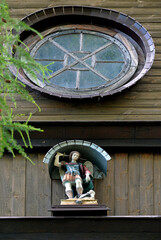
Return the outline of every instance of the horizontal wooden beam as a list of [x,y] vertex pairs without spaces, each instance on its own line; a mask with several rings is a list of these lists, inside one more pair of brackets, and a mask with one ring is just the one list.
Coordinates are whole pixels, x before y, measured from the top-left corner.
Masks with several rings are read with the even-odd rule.
[[[125,123],[119,122],[80,122],[52,123],[54,122],[48,123],[43,123],[33,123],[32,125],[36,127],[40,128],[44,130],[44,132],[31,132],[30,137],[31,135],[31,140],[34,147],[51,147],[56,144],[63,141],[74,139],[78,139],[90,141],[95,143],[101,146],[108,147],[161,147],[161,122],[123,122]],[[19,144],[23,144],[20,137],[17,132],[15,136]]]
[[[105,147],[125,147],[123,148],[130,147],[142,147],[147,148],[145,147],[156,148],[161,147],[161,138],[160,140],[156,139],[149,140],[145,139],[137,140],[125,139],[127,140],[121,139],[116,140],[106,139],[108,140],[100,139],[88,139],[89,140],[87,141],[92,142],[100,146]],[[33,139],[32,141],[31,139],[32,145],[32,146],[37,147],[46,148],[51,147],[59,143],[68,140],[66,139],[51,139],[47,140],[41,139]],[[22,140],[18,140],[18,143],[22,146],[24,146]],[[88,140],[86,139],[84,139],[84,140]]]
[[22,217],[24,218],[12,217],[0,218],[0,239],[4,239],[8,240],[12,238],[12,240],[29,239],[42,239],[40,240],[47,239],[61,240],[67,238],[72,240],[75,239],[79,240],[82,239],[96,239],[96,240],[100,239],[104,240],[108,238],[113,239],[144,239],[148,240],[155,239],[160,239],[161,230],[160,226],[161,222],[161,216],[116,216],[114,217],[50,217]]

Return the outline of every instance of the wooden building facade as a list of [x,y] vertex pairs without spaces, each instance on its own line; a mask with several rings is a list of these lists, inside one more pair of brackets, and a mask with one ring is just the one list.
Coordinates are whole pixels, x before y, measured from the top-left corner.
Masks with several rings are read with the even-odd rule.
[[[94,185],[95,185],[96,197],[99,203],[106,204],[111,210],[108,215],[115,215],[119,216],[124,215],[161,215],[161,206],[160,208],[161,196],[160,182],[161,174],[161,153],[156,151],[145,152],[139,151],[133,152],[120,152],[110,154],[113,160],[109,161],[107,176],[102,180],[95,180]],[[18,156],[14,159],[6,155],[1,161],[1,198],[0,202],[1,206],[1,216],[50,216],[50,212],[47,211],[52,205],[60,203],[60,199],[64,199],[64,189],[61,184],[61,180],[54,180],[51,182],[49,178],[47,166],[42,162],[44,153],[34,153],[30,155],[36,164],[36,166],[30,165],[32,164]]]
[[[42,8],[53,7],[60,5],[85,5],[89,6],[102,7],[115,10],[129,15],[142,24],[152,36],[156,50],[156,54],[154,64],[148,73],[132,87],[114,95],[102,98],[79,100],[65,100],[57,98],[51,98],[38,94],[31,90],[30,91],[37,103],[41,108],[41,112],[33,105],[27,102],[17,99],[17,106],[16,113],[32,114],[31,123],[44,129],[44,133],[31,133],[31,136],[34,149],[29,152],[31,159],[36,163],[35,167],[18,155],[13,159],[10,155],[6,154],[0,162],[0,216],[50,216],[48,210],[52,204],[58,204],[60,199],[65,195],[60,180],[50,180],[48,172],[48,167],[42,161],[46,152],[54,145],[62,141],[70,139],[79,139],[88,140],[97,144],[103,148],[111,155],[112,159],[108,163],[107,177],[102,180],[95,180],[96,197],[100,203],[104,203],[111,208],[109,215],[161,215],[161,152],[160,148],[161,130],[161,45],[161,2],[158,0],[151,1],[145,0],[141,1],[129,0],[114,1],[110,0],[104,1],[100,0],[88,1],[80,0],[76,2],[73,0],[50,1],[52,0],[42,1],[18,1],[7,0],[10,10],[12,16],[20,19],[25,16]],[[23,121],[25,117],[15,119]]]

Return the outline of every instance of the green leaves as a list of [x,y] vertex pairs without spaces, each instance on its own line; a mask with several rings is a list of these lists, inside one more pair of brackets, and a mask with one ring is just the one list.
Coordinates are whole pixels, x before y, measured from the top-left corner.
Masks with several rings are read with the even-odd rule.
[[[25,85],[18,80],[18,77],[14,77],[11,73],[8,67],[10,65],[14,65],[17,70],[17,76],[20,69],[22,68],[30,74],[35,78],[37,77],[37,74],[41,72],[41,74],[45,79],[46,73],[50,71],[45,67],[35,61],[30,55],[28,47],[21,41],[19,33],[23,31],[31,31],[38,35],[42,39],[42,35],[29,26],[24,23],[10,17],[9,12],[8,6],[4,0],[2,0],[0,4],[0,158],[6,149],[14,155],[15,150],[19,152],[22,156],[29,160],[33,163],[31,159],[27,155],[23,147],[19,145],[14,137],[16,131],[20,134],[20,135],[25,147],[29,147],[32,148],[32,143],[29,135],[30,131],[43,131],[28,124],[32,114],[30,114],[27,121],[23,123],[14,121],[15,116],[14,114],[14,110],[17,106],[15,97],[18,93],[19,97],[36,105],[39,111],[41,110],[33,98],[28,92]],[[13,109],[10,109],[7,103],[8,99],[13,102]]]

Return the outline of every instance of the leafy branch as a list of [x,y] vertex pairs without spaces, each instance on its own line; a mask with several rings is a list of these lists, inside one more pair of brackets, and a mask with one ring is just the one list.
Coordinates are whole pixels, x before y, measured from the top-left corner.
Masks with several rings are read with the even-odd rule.
[[[31,140],[29,135],[30,131],[44,131],[29,125],[29,121],[32,115],[31,112],[27,121],[23,123],[13,121],[15,117],[14,113],[14,109],[18,106],[16,104],[15,93],[19,95],[21,99],[28,101],[36,105],[39,111],[41,110],[33,98],[26,89],[26,87],[23,83],[18,80],[18,73],[20,69],[27,71],[30,75],[36,79],[38,73],[45,79],[46,74],[50,72],[46,65],[45,67],[37,62],[30,56],[29,49],[20,39],[20,32],[25,31],[31,31],[35,33],[42,39],[41,34],[23,22],[20,22],[16,19],[11,18],[9,14],[9,10],[8,6],[4,0],[0,4],[0,157],[2,157],[5,150],[7,150],[12,153],[13,156],[15,156],[14,151],[16,150],[24,157],[32,162],[32,160],[30,159],[22,146],[18,144],[14,136],[15,131],[19,133],[22,139],[25,146],[32,148]],[[10,65],[14,65],[17,70],[17,75],[16,77],[12,75],[9,69]],[[8,99],[12,102],[14,107],[10,108],[7,103]]]

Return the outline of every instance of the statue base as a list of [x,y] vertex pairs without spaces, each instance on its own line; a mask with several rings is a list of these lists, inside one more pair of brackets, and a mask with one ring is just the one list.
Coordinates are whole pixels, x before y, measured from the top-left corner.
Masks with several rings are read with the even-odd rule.
[[62,199],[60,205],[89,205],[98,204],[97,200],[90,198],[86,197],[86,198],[79,199],[78,197],[78,199],[74,198],[68,199]]
[[105,206],[107,205],[96,204],[92,204],[76,205],[78,204],[73,205],[69,204],[71,205],[56,205],[52,206],[52,208],[48,210],[51,211],[52,215],[52,216],[56,217],[63,216],[107,216],[107,211],[111,210]]

